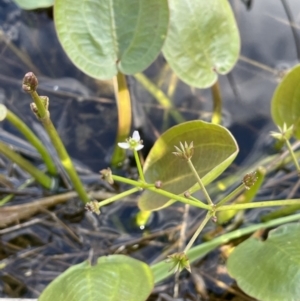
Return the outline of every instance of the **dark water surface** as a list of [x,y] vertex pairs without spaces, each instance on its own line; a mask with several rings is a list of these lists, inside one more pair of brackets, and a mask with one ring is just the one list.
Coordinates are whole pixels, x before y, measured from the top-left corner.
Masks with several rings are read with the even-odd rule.
[[[56,37],[50,10],[45,10],[30,12],[19,10],[15,4],[8,0],[0,0],[0,102],[5,104],[31,127],[38,129],[38,123],[29,109],[30,97],[21,91],[22,78],[27,71],[34,71],[39,79],[39,93],[50,97],[50,108],[51,116],[71,156],[92,172],[96,172],[108,166],[115,139],[117,127],[117,114],[111,81],[100,81],[90,78],[74,67],[63,51]],[[152,262],[174,238],[176,231],[172,229],[182,222],[182,207],[175,206],[154,214],[148,232],[165,231],[150,243],[145,240],[136,245],[135,240],[141,238],[143,234],[134,224],[133,220],[137,210],[133,198],[126,205],[120,203],[104,208],[102,215],[98,217],[85,213],[77,199],[65,205],[58,206],[53,213],[69,227],[58,226],[57,220],[48,212],[37,216],[35,225],[4,233],[0,231],[0,297],[37,297],[46,285],[66,268],[91,256],[91,252],[96,256],[122,251],[126,247],[126,251],[137,258]],[[239,165],[250,164],[263,155],[271,151],[272,140],[267,138],[267,133],[275,128],[270,118],[270,99],[284,71],[298,63],[296,43],[281,0],[254,0],[250,10],[239,0],[231,1],[238,23],[242,41],[241,58],[229,76],[221,76],[220,81],[224,107],[224,123],[230,129],[237,140],[241,150],[235,163]],[[157,135],[176,123],[170,118],[166,118],[163,110],[151,96],[133,80],[129,81],[136,96],[134,128],[139,128],[147,145],[151,147]],[[179,80],[173,99],[176,106],[187,120],[201,118],[208,120],[211,115],[212,103],[210,90],[192,89]],[[156,83],[160,82],[163,90],[167,91],[171,74],[168,70],[163,74],[164,60],[161,56],[145,72]],[[292,0],[288,2],[295,21],[294,27],[299,37],[300,19],[300,1]],[[0,127],[0,139],[10,139],[14,143],[13,137],[6,138],[6,131],[21,138],[21,135],[5,121]],[[197,210],[190,209],[191,228],[201,218]],[[43,138],[43,132],[39,130],[38,134]],[[1,264],[5,264],[5,268],[1,270]],[[24,197],[20,201],[27,201]]]

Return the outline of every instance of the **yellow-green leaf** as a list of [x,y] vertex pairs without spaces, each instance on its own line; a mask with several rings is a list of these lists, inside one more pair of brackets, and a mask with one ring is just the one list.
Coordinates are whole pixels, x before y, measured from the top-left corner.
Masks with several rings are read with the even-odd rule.
[[175,0],[169,1],[170,11],[170,25],[167,38],[163,48],[163,52],[169,64],[174,71],[183,81],[192,86],[203,88],[212,86],[217,80],[218,74],[226,74],[232,69],[238,58],[240,49],[240,41],[239,34],[235,19],[228,0]]
[[71,267],[53,281],[41,294],[39,301],[92,301],[96,300],[107,301],[145,301],[152,291],[154,284],[153,276],[149,266],[142,262],[124,255],[113,255],[100,257],[96,265],[92,266],[86,261]]
[[285,76],[274,92],[271,104],[271,112],[274,123],[282,128],[285,123],[288,129],[292,125],[294,125],[295,136],[300,140],[300,65],[297,65],[285,75]]
[[249,238],[237,247],[230,256],[227,263],[228,270],[230,275],[235,278],[239,286],[244,292],[258,300],[263,301],[296,301],[300,300],[300,239],[299,241],[300,225],[297,223],[285,225],[271,231],[266,241],[260,241],[255,238]]
[[[193,140],[194,148],[194,154],[191,160],[204,183],[208,184],[221,174],[232,162],[238,153],[238,147],[236,141],[227,129],[219,125],[213,124],[198,120],[183,123],[173,127],[161,135],[152,148],[145,162],[144,167],[145,180],[149,183],[154,183],[157,181],[162,181],[162,189],[176,194],[180,194],[191,188],[197,182],[186,161],[175,156],[171,153],[176,151],[174,146],[179,146],[180,142],[190,144]],[[145,191],[139,199],[139,207],[144,211],[156,210],[166,206],[169,200],[165,197],[157,194],[151,191]]]
[[76,66],[83,71],[91,76],[101,79],[109,79],[116,75],[118,71],[125,74],[133,74],[143,70],[153,62],[159,53],[161,49],[166,36],[169,18],[169,12],[167,0],[99,0],[95,1],[91,0],[56,0],[54,6],[54,19],[58,37],[65,51]]
[[18,6],[22,8],[22,9],[31,10],[40,8],[44,8],[52,6],[54,4],[54,0],[14,0],[14,2],[16,2]]

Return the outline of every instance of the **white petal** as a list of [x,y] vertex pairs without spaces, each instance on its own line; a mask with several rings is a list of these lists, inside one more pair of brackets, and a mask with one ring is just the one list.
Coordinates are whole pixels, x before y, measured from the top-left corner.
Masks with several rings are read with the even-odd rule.
[[141,144],[139,144],[139,145],[135,147],[136,152],[137,151],[140,150],[145,146]]
[[140,141],[140,136],[138,131],[134,131],[132,137],[132,139],[136,141],[136,142]]
[[130,146],[127,142],[121,142],[123,143],[118,143],[118,145],[119,147],[124,149],[128,149]]

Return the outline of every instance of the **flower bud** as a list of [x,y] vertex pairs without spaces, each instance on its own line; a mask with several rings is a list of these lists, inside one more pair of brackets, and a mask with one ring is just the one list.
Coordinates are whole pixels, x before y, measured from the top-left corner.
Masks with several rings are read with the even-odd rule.
[[180,272],[184,269],[188,270],[190,273],[191,271],[189,260],[187,256],[184,252],[179,252],[168,256],[168,258],[166,261],[166,262],[170,262],[172,265],[170,271],[173,270],[174,272],[175,273]]
[[192,157],[194,153],[194,151],[193,140],[190,144],[189,146],[187,142],[184,143],[184,146],[180,141],[180,148],[176,146],[174,146],[176,150],[176,152],[172,152],[174,155],[183,159],[190,160]]
[[38,81],[36,76],[35,76],[33,72],[30,72],[26,73],[23,79],[22,89],[26,92],[29,93],[36,91],[38,85]]
[[112,177],[112,172],[110,168],[106,168],[108,169],[104,169],[100,171],[101,177],[101,178],[107,182],[112,185],[114,184],[114,181]]
[[191,195],[189,191],[185,191],[187,192],[184,192],[184,197],[189,198],[191,197]]
[[155,188],[160,189],[162,186],[162,181],[159,180],[155,182]]
[[99,204],[97,201],[91,201],[89,202],[85,205],[85,209],[88,211],[96,213],[98,215],[100,215]]
[[244,184],[246,189],[249,190],[254,184],[257,180],[256,171],[249,173],[244,176],[243,180],[243,184]]

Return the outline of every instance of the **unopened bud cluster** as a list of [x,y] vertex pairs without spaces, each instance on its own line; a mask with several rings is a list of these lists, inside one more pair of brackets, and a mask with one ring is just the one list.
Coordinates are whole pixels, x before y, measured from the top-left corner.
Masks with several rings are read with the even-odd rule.
[[250,173],[249,173],[244,176],[243,180],[243,184],[244,184],[246,189],[249,190],[254,184],[257,180],[256,172],[255,171]]
[[288,128],[287,129],[287,125],[284,123],[282,127],[278,126],[279,132],[273,132],[275,131],[270,132],[270,135],[276,139],[280,141],[285,140],[285,139],[288,140],[291,138],[294,132],[294,125],[292,125]]
[[185,252],[179,252],[171,255],[170,255],[166,261],[172,263],[172,268],[171,266],[170,272],[172,269],[174,273],[180,272],[184,269],[188,270],[190,273],[191,271],[189,260]]
[[27,73],[26,73],[23,79],[23,82],[22,87],[25,92],[30,93],[36,91],[38,85],[38,81],[36,76],[35,76],[33,72],[29,72]]
[[98,215],[100,215],[99,204],[99,202],[95,201],[91,201],[89,202],[85,205],[85,209],[88,211],[95,213]]
[[106,168],[108,169],[104,169],[100,171],[101,177],[101,178],[107,182],[112,185],[113,183],[114,185],[114,181],[112,177],[112,172],[110,168]]
[[180,148],[176,146],[174,146],[176,150],[176,152],[172,152],[175,156],[180,157],[180,158],[188,160],[191,159],[194,153],[194,149],[193,142],[191,142],[189,146],[187,142],[184,143],[184,146],[180,141]]

